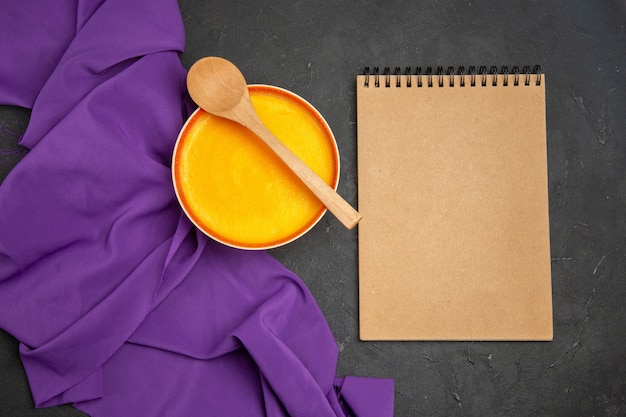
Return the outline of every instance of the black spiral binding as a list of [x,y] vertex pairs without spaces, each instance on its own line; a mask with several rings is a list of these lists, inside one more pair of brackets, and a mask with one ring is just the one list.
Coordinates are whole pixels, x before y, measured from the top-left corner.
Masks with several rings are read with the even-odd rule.
[[[491,66],[489,70],[484,66],[480,66],[478,70],[471,65],[466,72],[464,65],[456,68],[450,65],[445,71],[442,66],[437,67],[433,74],[433,68],[429,66],[424,71],[418,66],[414,70],[408,65],[402,74],[401,67],[395,67],[393,74],[395,78],[395,87],[401,87],[401,75],[405,76],[406,87],[412,87],[414,77],[417,81],[415,85],[419,88],[424,86],[431,87],[436,86],[443,87],[447,76],[449,87],[455,87],[455,75],[461,76],[458,86],[466,87],[466,76],[469,77],[469,86],[474,87],[478,85],[485,87],[490,77],[492,86],[497,86],[500,77],[504,86],[512,85],[519,86],[521,81],[524,86],[530,86],[532,75],[536,75],[535,86],[541,86],[541,67],[537,64],[531,70],[530,66],[525,66],[520,70],[518,66],[513,66],[510,72],[508,66],[502,66],[499,71],[497,66]],[[391,87],[391,67],[384,67],[381,75],[379,67],[374,67],[371,71],[369,67],[365,67],[363,75],[365,76],[364,86],[369,88],[372,77],[374,87],[380,87],[382,82],[385,88]]]

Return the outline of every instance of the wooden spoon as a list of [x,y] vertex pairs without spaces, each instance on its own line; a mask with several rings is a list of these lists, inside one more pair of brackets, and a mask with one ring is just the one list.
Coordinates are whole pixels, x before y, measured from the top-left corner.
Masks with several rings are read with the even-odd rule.
[[361,219],[361,215],[267,129],[256,113],[250,100],[247,84],[244,77],[236,66],[228,60],[216,57],[205,57],[193,64],[188,73],[187,80],[187,85],[190,96],[202,109],[209,113],[229,119],[242,125],[257,135],[276,154],[337,218],[347,229],[352,229]]

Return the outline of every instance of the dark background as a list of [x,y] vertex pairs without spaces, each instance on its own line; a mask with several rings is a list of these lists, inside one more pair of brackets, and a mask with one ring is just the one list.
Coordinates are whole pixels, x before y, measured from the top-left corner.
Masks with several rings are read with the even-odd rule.
[[[356,205],[356,147],[355,76],[366,66],[401,66],[540,65],[546,75],[547,128],[554,321],[554,341],[538,342],[360,342],[358,338],[358,292],[357,247],[358,229],[348,232],[329,214],[304,238],[271,253],[305,280],[323,311],[341,351],[337,374],[395,378],[395,416],[626,416],[626,407],[626,171],[626,56],[626,4],[623,0],[503,1],[360,1],[286,0],[277,1],[179,0],[187,34],[187,47],[181,61],[187,67],[204,55],[221,55],[238,64],[249,82],[273,84],[292,90],[314,104],[326,118],[336,136],[341,153],[340,193]],[[82,416],[71,407],[35,410],[17,353],[17,341],[0,331],[0,416]],[[27,110],[0,107],[0,181],[26,152],[15,144],[28,122]]]

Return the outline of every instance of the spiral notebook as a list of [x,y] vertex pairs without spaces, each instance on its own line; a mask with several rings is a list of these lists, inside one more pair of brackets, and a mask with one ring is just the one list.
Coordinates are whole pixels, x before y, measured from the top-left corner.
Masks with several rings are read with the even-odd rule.
[[357,77],[358,204],[362,219],[359,225],[359,293],[360,337],[364,340],[551,340],[553,331],[549,234],[546,139],[545,78],[539,68],[458,68],[368,69]]

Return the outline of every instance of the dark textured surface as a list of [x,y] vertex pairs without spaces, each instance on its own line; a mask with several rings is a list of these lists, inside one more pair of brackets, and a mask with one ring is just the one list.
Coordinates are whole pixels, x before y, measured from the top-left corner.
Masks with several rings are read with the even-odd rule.
[[[356,205],[356,134],[354,77],[364,66],[541,65],[546,74],[549,182],[554,320],[554,342],[543,343],[359,342],[358,337],[358,310],[357,231],[347,231],[328,214],[305,238],[271,253],[303,278],[315,296],[335,336],[341,353],[337,374],[390,377],[396,380],[396,416],[626,416],[626,147],[624,135],[626,131],[626,4],[620,0],[503,2],[497,1],[379,1],[361,2],[281,0],[256,2],[179,0],[187,32],[187,48],[182,60],[187,67],[204,55],[222,55],[239,65],[249,82],[274,84],[301,94],[323,113],[337,137],[341,155],[340,193]],[[14,339],[0,331],[0,416],[80,416],[71,406],[34,411]],[[27,111],[3,108],[0,112],[0,179],[26,153],[14,144],[29,119]]]

